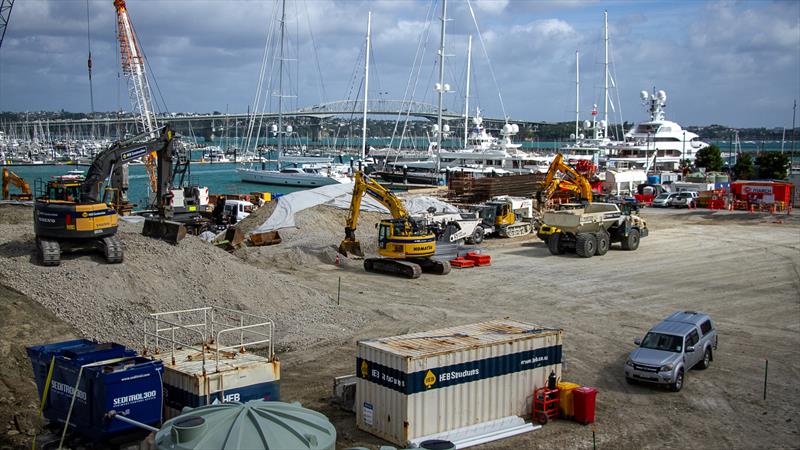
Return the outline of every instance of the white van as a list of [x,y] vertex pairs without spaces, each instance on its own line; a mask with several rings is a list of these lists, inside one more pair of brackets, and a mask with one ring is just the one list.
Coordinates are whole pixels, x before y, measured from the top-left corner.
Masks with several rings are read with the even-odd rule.
[[227,217],[234,218],[237,223],[250,215],[249,214],[253,211],[255,205],[249,201],[235,200],[226,200],[223,215]]

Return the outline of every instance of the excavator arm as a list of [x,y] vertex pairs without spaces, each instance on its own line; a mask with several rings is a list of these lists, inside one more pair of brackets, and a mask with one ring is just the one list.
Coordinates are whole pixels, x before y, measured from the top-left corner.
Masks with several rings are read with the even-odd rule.
[[[579,194],[581,199],[588,202],[592,202],[593,196],[591,186],[588,179],[564,162],[563,155],[558,153],[551,164],[544,181],[539,196],[540,203],[544,203],[551,198],[555,191],[561,187]],[[560,179],[555,176],[560,172],[563,173],[567,179]]]
[[93,161],[81,186],[82,202],[99,202],[102,183],[110,176],[113,170],[143,156],[155,153],[159,159],[157,192],[160,205],[164,192],[169,192],[169,185],[171,178],[172,143],[174,134],[170,126],[164,126],[158,130],[159,136],[142,143],[141,138],[151,133],[144,133],[127,140],[118,142],[100,153]]
[[[400,219],[410,217],[402,202],[396,195],[362,172],[359,171],[355,173],[354,182],[354,187],[345,229],[345,237],[339,247],[338,252],[346,256],[351,254],[360,257],[364,256],[363,252],[360,247],[360,243],[355,237],[362,199],[365,194],[369,195],[387,208],[394,219]],[[407,226],[411,226],[407,222]]]
[[18,188],[22,192],[15,198],[30,200],[32,197],[31,190],[29,184],[13,172],[8,170],[7,168],[2,168],[2,199],[6,200],[10,199],[9,186],[12,185]]

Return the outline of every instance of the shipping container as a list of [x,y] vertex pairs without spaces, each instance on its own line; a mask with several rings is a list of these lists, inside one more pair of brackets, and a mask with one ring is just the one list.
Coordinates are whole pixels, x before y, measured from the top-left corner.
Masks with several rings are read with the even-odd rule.
[[216,307],[206,307],[194,309],[151,314],[145,321],[145,351],[152,357],[164,363],[164,418],[176,417],[184,407],[195,408],[201,406],[226,402],[243,402],[251,400],[280,400],[280,364],[274,354],[273,340],[274,324],[267,318],[239,311]]
[[551,371],[560,378],[562,358],[562,330],[542,327],[534,324],[505,319],[386,338],[366,340],[358,342],[356,369],[357,376],[356,401],[357,427],[399,445],[405,445],[413,439],[514,415],[523,416],[529,414],[533,390],[544,385]]

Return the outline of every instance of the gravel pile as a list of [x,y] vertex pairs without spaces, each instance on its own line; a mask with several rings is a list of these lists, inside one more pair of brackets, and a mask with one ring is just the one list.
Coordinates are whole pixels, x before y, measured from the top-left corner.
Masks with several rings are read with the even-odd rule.
[[[283,242],[278,245],[258,247],[242,247],[234,254],[249,264],[264,268],[272,267],[290,270],[322,263],[331,264],[335,262],[338,246],[344,237],[344,230],[348,211],[324,205],[320,205],[298,212],[295,217],[296,227],[278,230]],[[374,212],[360,212],[356,235],[366,256],[373,256],[377,254],[377,234],[376,225],[382,219],[390,216]],[[351,261],[341,257],[341,264],[361,265],[362,261]],[[269,215],[265,215],[261,221],[253,227],[261,224]]]
[[[148,313],[204,306],[222,306],[265,315],[275,321],[279,347],[301,349],[323,340],[334,339],[360,326],[364,318],[348,308],[337,306],[331,295],[307,288],[289,276],[278,273],[272,268],[261,269],[245,262],[190,235],[176,246],[140,236],[141,225],[121,223],[119,235],[125,245],[125,259],[122,264],[108,265],[99,254],[65,255],[59,267],[43,267],[36,264],[35,239],[30,221],[30,207],[27,212],[28,223],[6,224],[7,208],[0,208],[0,282],[27,295],[73,326],[84,336],[104,340],[111,340],[137,347],[141,345],[142,316]],[[18,217],[16,209],[10,218]]]

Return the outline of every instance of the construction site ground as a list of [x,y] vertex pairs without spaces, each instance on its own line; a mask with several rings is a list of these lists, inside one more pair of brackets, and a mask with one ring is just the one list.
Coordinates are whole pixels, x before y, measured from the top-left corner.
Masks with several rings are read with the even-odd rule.
[[[705,211],[643,210],[651,231],[634,253],[614,248],[605,256],[585,259],[573,255],[553,256],[536,237],[487,240],[480,248],[492,257],[492,266],[457,270],[446,276],[424,275],[416,281],[365,273],[358,260],[335,263],[335,247],[343,235],[344,211],[319,206],[298,215],[299,230],[282,231],[284,243],[271,247],[242,249],[229,257],[230,261],[297,284],[296,297],[249,303],[236,298],[239,307],[251,309],[308,300],[327,316],[318,324],[328,329],[310,339],[285,336],[282,358],[282,400],[298,401],[327,415],[337,427],[339,448],[360,445],[374,448],[387,443],[356,428],[354,415],[340,410],[330,402],[333,377],[355,372],[355,350],[358,339],[381,337],[506,317],[564,329],[565,380],[598,388],[597,421],[593,427],[557,420],[537,431],[482,446],[487,449],[592,448],[592,430],[596,430],[597,448],[795,448],[800,438],[800,263],[800,215],[781,216]],[[67,338],[87,326],[62,322],[55,299],[41,307],[35,290],[19,293],[1,288],[0,337],[3,376],[0,385],[0,441],[15,449],[35,431],[35,390],[23,346]],[[621,371],[635,339],[643,336],[649,327],[676,310],[699,310],[709,313],[718,326],[719,346],[709,370],[689,370],[684,389],[676,394],[661,388],[627,384]],[[375,216],[366,215],[358,232],[369,255],[374,253]],[[34,258],[20,257],[29,247],[0,242],[0,258],[18,258],[16,265],[33,264]],[[69,264],[103,265],[91,256],[70,259]],[[767,400],[763,400],[765,363],[768,358]],[[345,316],[351,318],[338,330],[330,323]],[[305,333],[301,325],[293,322],[291,333]],[[340,312],[326,310],[319,302],[327,302]],[[0,214],[0,224],[14,221]],[[30,239],[30,231],[14,239]],[[187,276],[180,269],[169,276]]]

